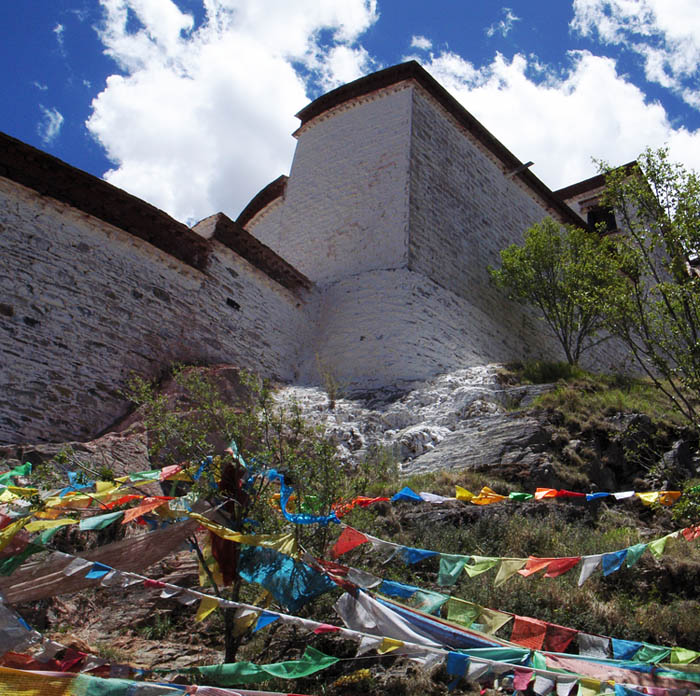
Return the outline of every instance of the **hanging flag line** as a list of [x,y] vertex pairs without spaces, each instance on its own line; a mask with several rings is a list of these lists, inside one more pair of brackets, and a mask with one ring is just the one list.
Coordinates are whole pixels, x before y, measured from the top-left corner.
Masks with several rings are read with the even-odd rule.
[[63,696],[84,696],[88,694],[109,694],[113,696],[172,696],[188,694],[202,696],[304,696],[301,694],[293,694],[243,689],[239,688],[231,689],[201,685],[181,685],[172,683],[138,682],[121,677],[117,678],[102,678],[88,674],[65,671],[41,671],[4,667],[0,667],[0,684],[3,688],[3,693],[20,693],[26,696],[39,696],[50,693],[59,693]]
[[624,563],[632,568],[647,549],[657,559],[663,554],[668,540],[683,537],[687,542],[700,537],[700,524],[675,531],[648,543],[640,543],[617,551],[601,554],[566,557],[551,557],[545,558],[530,556],[526,558],[490,557],[471,555],[448,554],[430,550],[408,547],[374,537],[343,524],[343,530],[330,554],[335,558],[365,543],[371,543],[375,550],[388,550],[391,555],[383,562],[386,563],[397,554],[409,565],[431,557],[439,557],[440,563],[439,583],[445,585],[454,584],[464,570],[472,578],[498,566],[495,584],[499,585],[517,574],[526,577],[542,572],[548,578],[558,577],[580,564],[579,588],[601,566],[604,577],[620,569]]
[[474,626],[481,632],[491,635],[513,620],[509,642],[533,649],[561,653],[576,639],[580,655],[601,656],[652,664],[656,664],[669,658],[672,665],[692,664],[700,657],[700,652],[684,648],[660,646],[644,642],[624,640],[598,634],[592,634],[533,618],[521,616],[515,613],[492,609],[452,596],[395,581],[383,579],[361,570],[326,560],[312,557],[306,554],[304,560],[348,591],[348,583],[366,591],[373,589],[385,595],[403,600],[414,600],[410,606],[431,615],[438,615],[443,605],[447,604],[447,620],[468,627]]
[[[381,654],[393,652],[417,659],[424,659],[427,652],[452,661],[456,660],[466,669],[468,665],[483,674],[492,668],[494,673],[502,674],[506,670],[514,669],[511,663],[495,660],[464,652],[457,653],[426,643],[424,636],[417,635],[418,641],[390,638],[310,620],[244,603],[234,602],[205,593],[154,580],[140,574],[117,570],[101,563],[95,563],[74,555],[61,553],[73,559],[63,572],[68,575],[87,571],[86,578],[99,580],[101,586],[117,586],[126,588],[139,584],[156,589],[160,589],[162,598],[177,598],[181,603],[190,604],[200,601],[196,619],[202,620],[218,607],[236,609],[236,619],[247,621],[249,627],[255,620],[257,629],[278,618],[316,633],[333,633],[364,642],[367,649],[377,648]],[[542,667],[529,667],[529,678],[561,678],[561,673],[549,671]],[[537,654],[525,648],[520,648],[522,655],[531,657]],[[363,592],[359,596],[369,599],[369,595]],[[587,678],[576,673],[577,680]],[[477,678],[473,675],[470,671],[469,678]]]

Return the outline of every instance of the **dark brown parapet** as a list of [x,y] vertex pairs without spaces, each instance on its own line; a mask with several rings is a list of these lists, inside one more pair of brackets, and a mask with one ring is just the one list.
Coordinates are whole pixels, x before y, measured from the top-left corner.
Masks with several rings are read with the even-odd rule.
[[281,175],[263,188],[250,201],[239,215],[236,222],[243,227],[259,212],[275,199],[284,195],[288,178],[286,175]]
[[0,175],[102,220],[143,240],[196,269],[203,271],[207,265],[210,245],[201,237],[184,225],[157,208],[115,186],[6,134],[0,132]]
[[414,81],[427,91],[433,98],[455,118],[460,125],[502,162],[506,174],[517,177],[546,202],[548,208],[557,213],[566,222],[581,226],[583,220],[557,196],[525,166],[416,61],[408,61],[368,75],[328,92],[312,102],[295,115],[301,120],[301,127],[323,113],[351,100],[408,80]]
[[276,282],[290,290],[309,289],[312,284],[310,280],[267,246],[262,243],[243,228],[239,222],[231,220],[223,213],[217,213],[197,223],[192,229],[206,237],[215,239],[235,252]]

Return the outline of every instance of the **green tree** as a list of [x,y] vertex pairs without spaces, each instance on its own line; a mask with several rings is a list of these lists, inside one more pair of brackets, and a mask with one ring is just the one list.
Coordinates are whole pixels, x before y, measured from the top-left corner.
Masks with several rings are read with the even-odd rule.
[[[212,457],[207,476],[189,484],[175,484],[191,489],[194,499],[206,500],[225,518],[230,529],[247,533],[276,533],[289,525],[270,503],[275,492],[263,470],[274,469],[284,474],[286,483],[294,488],[295,504],[300,510],[322,515],[330,515],[332,503],[342,497],[342,488],[346,483],[334,443],[305,421],[296,405],[286,408],[276,403],[269,385],[254,375],[241,372],[236,386],[237,400],[228,399],[211,376],[196,367],[174,366],[172,376],[177,392],[175,398],[161,391],[155,383],[133,375],[125,395],[139,407],[140,415],[148,436],[148,449],[153,464],[162,465],[184,462],[196,465],[207,457],[218,444],[233,442],[236,452]],[[224,573],[217,583],[196,538],[190,540],[217,595],[236,601],[241,599],[242,580],[238,572],[240,545],[229,542],[214,541],[229,547],[229,578]],[[300,546],[319,555],[324,555],[331,537],[329,528],[312,525],[294,525],[293,531]],[[233,662],[244,636],[235,631],[234,612],[224,609],[225,662]],[[250,479],[251,470],[260,469],[262,473]],[[217,486],[211,486],[212,479],[220,480]]]
[[577,364],[583,351],[607,339],[608,335],[600,335],[604,322],[599,297],[618,281],[610,263],[611,243],[607,238],[572,226],[562,226],[549,217],[527,229],[523,245],[512,245],[501,251],[501,269],[489,269],[492,279],[511,299],[536,306],[545,321],[561,344],[569,364]]
[[697,397],[700,386],[700,281],[688,262],[700,252],[700,181],[695,173],[669,160],[667,149],[647,150],[639,157],[637,168],[631,172],[601,165],[601,171],[607,176],[603,203],[613,209],[622,233],[616,236],[616,263],[623,282],[607,295],[605,305],[608,329],[625,342],[639,365],[671,400],[684,416],[696,426],[700,424]]

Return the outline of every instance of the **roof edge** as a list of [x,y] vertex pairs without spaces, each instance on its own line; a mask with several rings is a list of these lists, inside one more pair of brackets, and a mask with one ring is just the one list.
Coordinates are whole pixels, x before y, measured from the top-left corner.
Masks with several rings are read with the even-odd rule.
[[255,195],[236,218],[235,222],[243,227],[268,205],[276,199],[284,195],[288,179],[288,175],[281,175],[268,184]]
[[554,210],[567,222],[580,226],[586,224],[576,213],[557,196],[517,158],[416,61],[412,60],[376,72],[339,87],[323,95],[306,106],[295,115],[301,120],[301,127],[322,114],[348,101],[407,80],[412,80],[423,88],[444,108],[474,137],[488,150],[504,164],[506,171],[514,171],[513,178],[518,177],[534,192],[547,202],[549,207]]
[[4,133],[0,132],[0,176],[82,211],[147,242],[184,263],[202,271],[207,267],[210,250],[210,244],[184,224],[179,222],[163,211],[135,196],[95,176],[73,166],[47,153]]

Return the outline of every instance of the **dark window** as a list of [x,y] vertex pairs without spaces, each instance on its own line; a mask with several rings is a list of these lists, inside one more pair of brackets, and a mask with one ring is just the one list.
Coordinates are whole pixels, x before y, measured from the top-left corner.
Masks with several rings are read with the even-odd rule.
[[612,209],[600,207],[589,211],[587,215],[587,220],[588,224],[591,228],[595,228],[600,223],[604,223],[606,232],[612,232],[617,230],[617,227],[614,213]]

